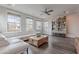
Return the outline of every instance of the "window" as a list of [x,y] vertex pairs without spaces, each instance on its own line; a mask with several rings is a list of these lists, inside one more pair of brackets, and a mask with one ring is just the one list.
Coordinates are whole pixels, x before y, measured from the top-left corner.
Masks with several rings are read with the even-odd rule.
[[33,31],[33,20],[31,18],[27,18],[26,21],[26,31],[30,32]]
[[21,20],[20,16],[8,13],[10,14],[8,14],[8,18],[7,31],[10,32],[19,32],[21,27],[20,26],[20,22]]
[[42,30],[42,23],[40,21],[36,21],[36,29],[37,31]]
[[44,27],[44,31],[47,35],[48,31],[48,22],[44,22],[44,26],[43,29]]

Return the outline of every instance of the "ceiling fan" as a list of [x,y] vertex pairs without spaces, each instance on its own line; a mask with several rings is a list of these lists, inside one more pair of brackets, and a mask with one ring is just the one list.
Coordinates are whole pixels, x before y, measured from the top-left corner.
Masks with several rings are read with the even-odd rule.
[[46,8],[44,9],[46,10],[42,11],[42,12],[48,15],[52,15],[50,13],[54,11],[54,10]]

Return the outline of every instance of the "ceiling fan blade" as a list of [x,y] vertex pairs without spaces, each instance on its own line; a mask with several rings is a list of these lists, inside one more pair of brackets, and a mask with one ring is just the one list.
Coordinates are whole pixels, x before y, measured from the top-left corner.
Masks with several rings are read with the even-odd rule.
[[45,14],[49,15],[51,14],[47,13]]
[[43,10],[42,12],[48,15],[52,15],[49,13],[55,11],[50,9],[49,11],[48,8],[45,8],[44,12]]
[[53,10],[49,10],[48,12],[53,12]]
[[49,13],[48,15],[50,15]]

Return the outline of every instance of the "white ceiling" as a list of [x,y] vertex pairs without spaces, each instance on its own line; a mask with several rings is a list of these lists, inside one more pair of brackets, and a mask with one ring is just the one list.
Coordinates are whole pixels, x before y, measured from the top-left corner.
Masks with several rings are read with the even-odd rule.
[[[57,17],[63,15],[64,15],[64,11],[67,11],[68,14],[74,13],[79,7],[78,3],[77,5],[75,4],[16,4],[12,6],[8,4],[9,5],[3,4],[5,5],[1,5],[7,7],[8,8],[16,10],[30,15],[40,18],[46,18],[44,19]],[[47,15],[41,12],[42,11],[46,8],[53,9],[54,11],[50,14],[52,15]],[[41,16],[41,14],[42,14],[42,15]]]

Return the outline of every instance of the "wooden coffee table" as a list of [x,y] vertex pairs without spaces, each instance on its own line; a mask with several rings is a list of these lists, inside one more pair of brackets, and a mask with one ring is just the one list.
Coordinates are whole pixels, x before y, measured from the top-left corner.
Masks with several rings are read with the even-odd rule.
[[29,43],[37,47],[41,46],[43,44],[48,42],[48,36],[46,35],[41,35],[40,37],[34,36],[29,37]]

